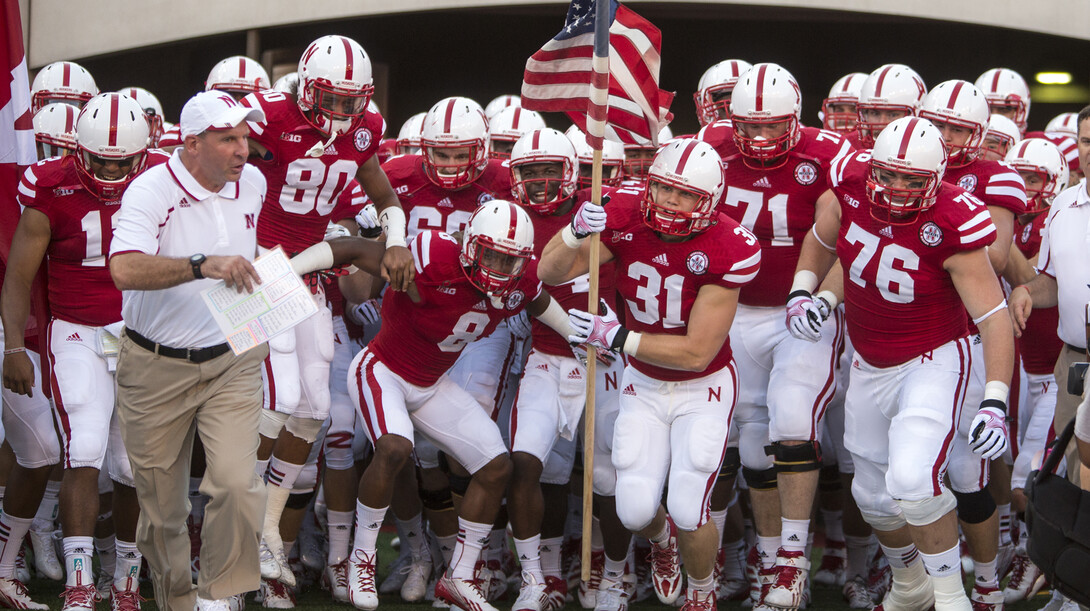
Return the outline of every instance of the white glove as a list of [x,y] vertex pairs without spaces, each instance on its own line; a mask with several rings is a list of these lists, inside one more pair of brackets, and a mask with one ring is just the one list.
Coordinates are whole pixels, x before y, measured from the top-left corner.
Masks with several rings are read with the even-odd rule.
[[570,227],[575,237],[580,240],[594,233],[600,233],[605,230],[607,215],[604,206],[608,202],[608,198],[603,198],[603,205],[596,205],[588,201],[581,204],[577,212],[572,218]]
[[823,319],[819,306],[815,304],[812,296],[808,291],[798,290],[791,293],[787,304],[786,321],[787,327],[792,336],[798,339],[814,342],[821,340],[821,326]]
[[971,423],[969,441],[973,451],[984,459],[990,460],[999,456],[1004,452],[1008,444],[1008,433],[1005,418],[1005,404],[997,399],[986,399],[981,402],[981,407]]
[[507,318],[507,326],[514,336],[521,339],[529,338],[532,334],[532,326],[528,314],[525,309],[517,315]]
[[355,221],[362,231],[379,227],[379,221],[376,206],[372,203],[370,203],[365,205],[359,213],[355,217]]
[[601,315],[593,315],[585,311],[574,309],[568,310],[569,320],[573,333],[567,338],[570,344],[590,344],[607,351],[613,350],[612,344],[623,327],[620,324],[616,314],[604,301],[600,299],[600,307]]
[[346,315],[352,322],[361,327],[365,327],[379,322],[380,318],[380,310],[381,302],[377,299],[371,299],[346,310]]
[[336,223],[330,222],[327,227],[323,240],[329,240],[342,237],[347,237],[351,236],[350,230],[341,225]]

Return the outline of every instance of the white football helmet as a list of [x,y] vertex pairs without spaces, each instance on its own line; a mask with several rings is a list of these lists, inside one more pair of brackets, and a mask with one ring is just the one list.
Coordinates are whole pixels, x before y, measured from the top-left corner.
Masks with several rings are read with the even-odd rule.
[[697,90],[694,94],[694,100],[698,120],[701,126],[707,125],[718,120],[730,119],[730,100],[732,92],[738,81],[753,64],[739,59],[729,59],[717,63],[706,70],[700,78]]
[[661,128],[657,137],[658,147],[647,144],[624,144],[624,174],[625,178],[641,179],[646,178],[654,156],[665,143],[673,139],[672,131],[668,125]]
[[[724,176],[720,156],[710,144],[691,138],[679,138],[663,146],[655,156],[648,173],[647,184],[641,206],[641,211],[645,224],[655,231],[666,235],[683,236],[701,232],[714,224],[715,207],[724,189]],[[661,196],[657,185],[664,185],[697,197],[694,207],[686,212],[667,202],[656,201],[668,196]]]
[[117,92],[128,96],[136,101],[143,109],[148,119],[151,130],[151,138],[149,146],[153,148],[156,146],[164,130],[163,108],[156,96],[144,88],[132,86],[123,88]]
[[[541,128],[525,134],[515,143],[510,156],[510,169],[512,180],[512,191],[518,201],[542,215],[551,215],[576,191],[579,164],[574,146],[564,134],[552,128]],[[555,175],[543,175],[539,172],[532,178],[523,175],[523,168],[535,164],[559,164],[559,172]]]
[[1058,115],[1048,122],[1044,131],[1047,133],[1057,133],[1065,135],[1078,141],[1078,121],[1077,119],[1078,113],[1070,112],[1066,112]]
[[1013,146],[1022,140],[1021,132],[1017,124],[1005,116],[993,113],[989,119],[988,129],[985,134],[981,149],[982,158],[995,161],[1002,161]]
[[1039,138],[1032,138],[1021,141],[1009,152],[1004,161],[1019,172],[1032,173],[1040,177],[1043,186],[1037,189],[1031,189],[1027,180],[1027,214],[1037,214],[1047,211],[1055,196],[1066,189],[1069,175],[1068,164],[1059,148],[1050,141]]
[[340,35],[326,35],[312,42],[303,53],[298,64],[299,83],[297,102],[306,120],[325,136],[344,135],[354,129],[364,115],[373,92],[372,64],[367,54],[356,41]]
[[[575,149],[578,162],[578,170],[577,189],[588,189],[592,187],[592,176],[594,151],[586,139],[585,133],[576,126],[572,124],[565,133]],[[625,151],[624,145],[615,141],[604,139],[602,154],[602,185],[614,187],[620,185],[624,177]]]
[[81,179],[85,186],[105,201],[114,201],[120,198],[129,182],[135,178],[144,168],[150,132],[149,123],[139,103],[125,95],[114,93],[105,93],[92,98],[81,111],[76,122],[77,142],[80,154],[78,167]]
[[487,119],[491,122],[498,113],[504,109],[512,106],[521,107],[521,96],[505,94],[494,98],[483,108]]
[[448,189],[456,189],[466,186],[478,178],[488,165],[488,124],[482,108],[474,101],[464,97],[448,97],[435,104],[425,116],[421,136],[421,146],[425,172],[436,185]]
[[886,64],[870,73],[864,82],[857,105],[858,119],[857,128],[861,144],[865,147],[871,147],[878,135],[886,126],[888,122],[885,113],[903,113],[903,116],[914,116],[927,90],[923,80],[913,69],[902,64]]
[[402,124],[397,136],[395,152],[396,155],[415,154],[420,154],[420,142],[423,124],[427,113],[422,112],[413,115]]
[[944,124],[970,130],[965,142],[958,144],[948,141],[948,167],[959,167],[969,164],[978,157],[983,140],[991,115],[987,101],[982,91],[969,82],[961,80],[950,80],[941,83],[933,88],[923,99],[917,115],[927,119],[937,127]]
[[977,78],[975,82],[976,87],[983,91],[993,114],[1000,114],[1014,121],[1022,134],[1025,132],[1031,104],[1030,90],[1024,78],[1016,71],[1006,68],[994,68],[986,71]]
[[474,286],[491,297],[498,298],[504,297],[516,287],[526,268],[527,263],[533,256],[534,234],[533,224],[527,212],[516,204],[509,201],[496,199],[486,202],[475,211],[467,223],[463,235],[460,260],[467,277]]
[[272,86],[272,90],[291,95],[296,95],[298,91],[299,75],[297,71],[293,71],[286,74],[277,79]]
[[73,62],[59,61],[47,65],[38,72],[33,81],[31,89],[31,112],[36,112],[51,102],[61,102],[68,103],[80,108],[94,96],[98,94],[99,90],[91,74],[83,67]]
[[35,113],[32,119],[39,159],[43,159],[73,153],[77,150],[76,121],[80,110],[74,106],[63,103],[55,102],[47,105]]
[[[916,214],[933,206],[946,168],[947,154],[941,133],[928,120],[912,116],[895,120],[889,123],[877,138],[873,147],[866,189],[872,204],[871,213],[875,219],[892,225],[909,224],[915,221]],[[902,184],[892,184],[890,173],[898,174],[904,179]]]
[[[858,117],[856,108],[863,85],[868,75],[860,72],[854,72],[846,75],[837,80],[829,91],[828,97],[823,100],[822,107],[822,116],[823,128],[841,134],[849,134],[855,131]],[[835,107],[850,107],[850,110],[840,109]]]
[[747,165],[763,169],[774,167],[786,162],[786,154],[797,144],[800,137],[801,93],[795,78],[785,69],[775,63],[761,63],[755,65],[744,75],[735,88],[731,100],[731,110],[735,141]]
[[271,89],[271,82],[265,69],[256,61],[244,56],[233,56],[224,59],[217,63],[211,70],[205,82],[205,90],[219,90],[228,92],[238,99],[250,93]]
[[488,118],[490,147],[490,157],[500,159],[506,159],[510,157],[511,148],[522,135],[546,127],[545,121],[538,112],[524,109],[519,106],[507,106],[493,116]]

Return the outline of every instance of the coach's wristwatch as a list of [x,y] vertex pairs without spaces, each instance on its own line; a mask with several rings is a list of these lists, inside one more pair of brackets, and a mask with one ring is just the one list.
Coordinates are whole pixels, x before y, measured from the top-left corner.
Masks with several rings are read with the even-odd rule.
[[195,279],[203,279],[204,277],[201,271],[201,266],[206,260],[206,256],[203,254],[194,254],[189,259],[192,268],[192,272]]

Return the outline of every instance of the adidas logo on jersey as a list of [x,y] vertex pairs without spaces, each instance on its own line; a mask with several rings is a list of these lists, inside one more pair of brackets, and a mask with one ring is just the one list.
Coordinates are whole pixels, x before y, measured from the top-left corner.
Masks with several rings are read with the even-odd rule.
[[768,178],[769,177],[761,177],[760,179],[753,183],[753,187],[766,188],[771,188],[772,186]]
[[669,266],[665,253],[661,253],[661,254],[653,258],[652,261],[657,264],[665,266]]
[[481,300],[471,308],[474,310],[477,311],[487,311],[488,309],[487,304],[485,300]]
[[66,342],[81,342],[83,341],[81,337],[80,337],[78,333],[73,333],[66,338]]
[[623,396],[624,395],[636,396],[636,393],[632,384],[627,385],[622,392]]
[[323,155],[336,155],[338,154],[334,144],[331,144],[323,150]]
[[436,203],[437,207],[453,208],[453,204],[448,196]]
[[577,380],[582,379],[582,377],[579,371],[574,369],[567,375],[568,379]]
[[548,364],[544,363],[540,363],[536,368],[537,369],[542,370],[547,372],[549,369]]
[[178,207],[181,208],[189,208],[191,205],[187,198],[183,197],[179,202]]
[[879,231],[880,234],[889,238],[893,238],[893,233],[891,227],[887,226],[885,227]]

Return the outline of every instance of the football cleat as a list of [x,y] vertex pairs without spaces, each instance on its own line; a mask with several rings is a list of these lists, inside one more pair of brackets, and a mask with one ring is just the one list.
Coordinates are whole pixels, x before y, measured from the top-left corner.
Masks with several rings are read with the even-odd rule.
[[24,584],[18,580],[10,578],[0,578],[0,607],[12,609],[27,609],[37,611],[46,611],[49,609],[48,605],[36,602],[31,599]]
[[627,589],[623,581],[609,584],[606,588],[599,589],[596,598],[596,605],[593,611],[627,611],[630,598]]
[[464,611],[499,611],[490,604],[486,598],[483,589],[483,585],[480,579],[469,580],[443,576],[436,584],[435,592],[437,600],[442,600]]
[[1004,595],[1002,591],[997,588],[987,587],[979,585],[974,585],[970,598],[971,603],[974,611],[1003,611],[1004,603]]
[[1005,603],[1012,603],[1031,598],[1044,586],[1046,579],[1039,568],[1031,560],[1023,547],[1019,545],[1012,561],[1012,566],[1007,584],[1003,591]]
[[14,576],[16,580],[22,583],[27,583],[30,581],[31,577],[30,571],[26,561],[25,552],[25,545],[21,545],[16,558],[15,567],[15,572]]
[[331,594],[334,601],[341,602],[349,602],[348,595],[348,581],[349,561],[346,559],[335,565],[328,565],[323,572],[321,583],[322,587],[328,590]]
[[387,568],[387,574],[379,586],[379,594],[390,594],[399,593],[408,575],[404,570],[411,560],[411,555],[407,552],[403,555],[399,555]]
[[522,576],[522,581],[518,596],[512,608],[512,611],[547,611],[549,604],[548,594],[546,584],[539,582],[531,573],[523,571]]
[[109,598],[111,606],[111,611],[141,611],[141,607],[140,602],[144,600],[137,590],[119,589],[111,585]]
[[259,544],[260,576],[264,579],[276,579],[280,578],[282,569],[273,552],[268,546],[263,538]]
[[844,586],[846,579],[847,556],[845,543],[841,541],[829,541],[825,546],[820,566],[814,575],[813,581],[818,584],[829,586]]
[[717,603],[715,590],[704,593],[700,593],[695,591],[686,592],[686,600],[680,611],[717,611]]
[[506,599],[508,586],[506,578],[499,560],[490,560],[483,564],[478,563],[478,577],[481,581],[483,585],[487,599],[492,602]]
[[874,602],[870,595],[865,579],[858,575],[847,581],[842,588],[842,593],[844,598],[848,603],[849,608],[854,609],[870,609],[875,606]]
[[400,569],[406,575],[400,590],[400,597],[407,602],[418,602],[424,600],[433,567],[431,555],[427,554],[420,557],[412,557],[406,565]]
[[354,550],[351,556],[348,569],[348,600],[354,607],[367,611],[372,611],[377,608],[379,603],[378,596],[375,586],[376,562],[376,553],[369,554],[361,550]]
[[590,579],[584,582],[580,579],[578,593],[578,597],[580,605],[583,609],[592,609],[596,608],[596,598],[604,569],[605,554],[604,551],[591,551],[591,564]]
[[680,566],[680,557],[677,539],[677,529],[671,519],[667,518],[667,522],[669,529],[669,535],[665,546],[660,547],[658,544],[652,543],[650,559],[652,570],[652,582],[658,599],[664,604],[670,605],[674,603],[681,593],[682,577]]
[[768,605],[784,609],[798,609],[802,603],[808,575],[810,567],[810,563],[803,551],[788,552],[780,548],[777,553],[776,563],[774,567],[775,577],[764,598],[764,602]]
[[1008,543],[999,545],[996,558],[997,573],[1000,583],[1007,575],[1011,568],[1016,549],[1014,543]]
[[66,586],[61,596],[64,600],[62,611],[94,611],[95,607],[95,603],[98,597],[96,589],[94,585]]
[[291,609],[295,607],[295,595],[293,591],[281,581],[277,580],[267,580],[263,579],[260,586],[261,590],[262,598],[261,604],[263,608],[284,609]]
[[884,599],[873,609],[877,611],[916,611],[930,609],[934,604],[934,593],[930,578],[925,575],[916,584],[904,584],[894,581]]
[[892,584],[892,571],[885,556],[879,546],[872,561],[867,580],[869,592],[872,600],[882,601],[890,589]]
[[734,601],[742,601],[748,597],[750,588],[749,584],[746,580],[738,579],[722,579],[719,583],[716,595],[717,600]]
[[554,576],[546,576],[545,580],[547,601],[546,606],[546,611],[556,611],[564,607],[567,602],[568,596],[568,589],[566,580],[560,577]]
[[28,533],[34,557],[34,566],[38,576],[57,581],[64,579],[64,569],[56,554],[51,530],[38,532],[32,529]]
[[561,574],[566,578],[569,591],[577,590],[576,589],[580,580],[580,561],[581,547],[582,541],[581,537],[572,536],[564,541],[561,548]]

